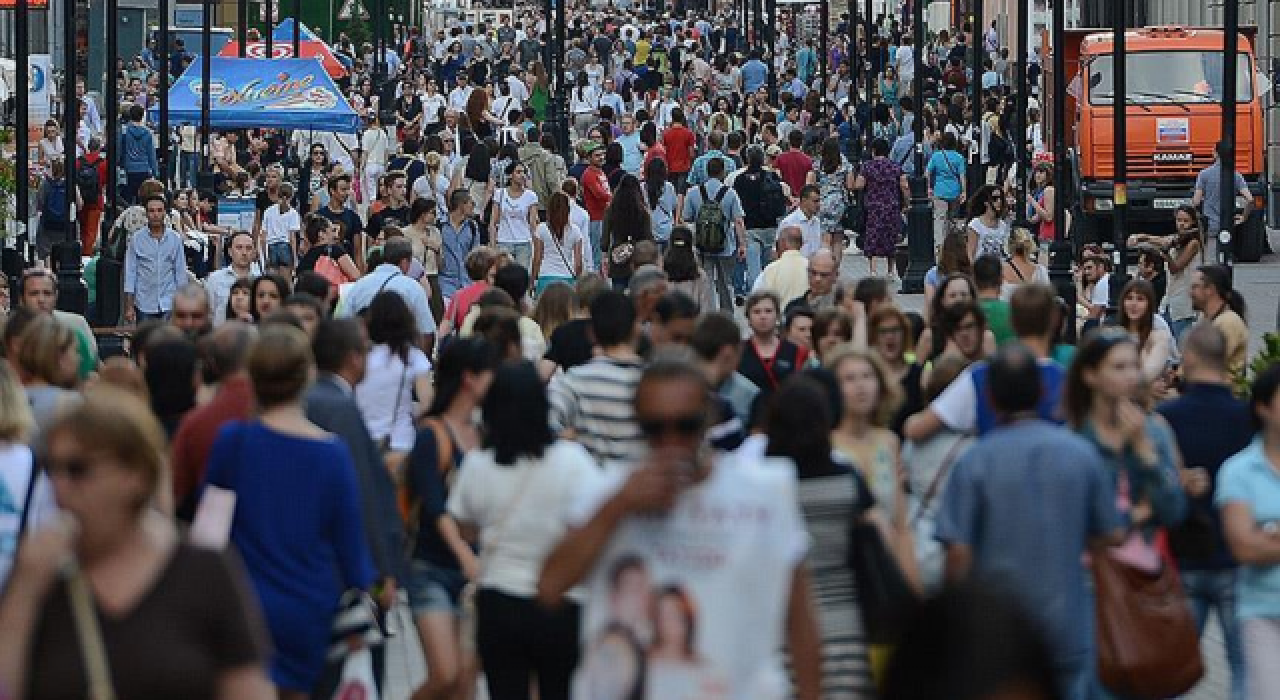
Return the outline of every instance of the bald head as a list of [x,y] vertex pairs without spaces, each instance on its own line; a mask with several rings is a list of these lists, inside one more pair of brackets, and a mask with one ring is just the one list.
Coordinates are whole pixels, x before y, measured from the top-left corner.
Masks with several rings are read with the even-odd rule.
[[212,328],[213,315],[209,295],[204,287],[196,283],[192,283],[179,288],[174,295],[172,310],[172,321],[174,325],[188,335],[193,338],[206,333]]
[[823,248],[818,251],[810,258],[808,268],[808,278],[811,296],[824,296],[832,293],[837,277],[837,264],[833,253],[829,249]]
[[778,239],[783,250],[800,250],[803,246],[803,232],[798,226],[788,226],[779,230],[778,235]]

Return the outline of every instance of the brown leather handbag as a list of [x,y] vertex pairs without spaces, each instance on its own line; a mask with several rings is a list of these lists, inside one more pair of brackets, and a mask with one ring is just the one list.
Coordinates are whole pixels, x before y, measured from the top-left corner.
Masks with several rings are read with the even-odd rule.
[[1174,567],[1165,560],[1153,571],[1126,561],[1114,548],[1094,548],[1091,559],[1096,592],[1096,634],[1099,678],[1107,689],[1129,698],[1157,700],[1179,696],[1191,690],[1205,674],[1199,646],[1199,637],[1190,606]]

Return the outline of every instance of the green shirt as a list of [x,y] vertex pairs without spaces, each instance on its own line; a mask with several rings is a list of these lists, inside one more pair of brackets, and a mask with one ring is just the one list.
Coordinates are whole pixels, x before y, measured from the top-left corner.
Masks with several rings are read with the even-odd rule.
[[1008,302],[998,299],[981,299],[979,303],[986,317],[987,326],[992,332],[999,348],[1016,338],[1012,328],[1010,317],[1010,306]]

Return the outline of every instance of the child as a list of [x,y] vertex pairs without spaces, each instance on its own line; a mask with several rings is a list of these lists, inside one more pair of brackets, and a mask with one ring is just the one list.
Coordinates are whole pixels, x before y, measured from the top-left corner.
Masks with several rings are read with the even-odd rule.
[[290,279],[297,259],[297,238],[300,228],[300,219],[298,211],[290,204],[295,191],[290,183],[281,183],[278,191],[279,195],[278,202],[265,211],[263,217],[263,229],[266,265],[271,271],[276,272]]

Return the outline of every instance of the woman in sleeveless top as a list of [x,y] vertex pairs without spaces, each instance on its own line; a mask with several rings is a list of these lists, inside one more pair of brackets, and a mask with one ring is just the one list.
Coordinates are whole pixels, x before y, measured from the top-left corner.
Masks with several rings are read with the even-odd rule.
[[1048,284],[1050,281],[1047,269],[1030,258],[1037,246],[1026,228],[1015,228],[1010,235],[1008,244],[1010,255],[1003,264],[1001,292],[1001,298],[1007,301],[1019,284],[1036,283]]
[[1008,235],[1009,227],[1004,218],[1006,211],[1006,204],[1001,190],[994,186],[984,185],[975,194],[970,203],[970,220],[967,225],[968,248],[971,259],[975,260],[982,255],[994,255],[1004,258],[1004,246]]
[[1056,236],[1055,207],[1055,188],[1053,182],[1053,164],[1043,162],[1036,165],[1033,171],[1032,197],[1028,199],[1029,219],[1032,223],[1037,225],[1037,233],[1039,241],[1049,243],[1054,241]]

